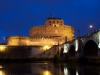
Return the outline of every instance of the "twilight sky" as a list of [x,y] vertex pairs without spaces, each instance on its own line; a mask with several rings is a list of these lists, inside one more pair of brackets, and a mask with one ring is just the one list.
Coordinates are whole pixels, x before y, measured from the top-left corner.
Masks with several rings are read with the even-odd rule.
[[77,31],[79,28],[81,35],[83,35],[89,33],[91,30],[89,27],[90,24],[94,25],[92,30],[95,30],[100,28],[100,0],[0,0],[0,43],[3,42],[5,42],[5,40],[3,40],[3,37],[14,35],[18,35],[29,36],[29,29],[34,26],[41,25],[45,23],[46,17],[49,17],[51,12],[53,15],[54,13],[54,17],[58,17],[63,19],[65,24],[67,24],[73,26],[75,31],[75,38],[77,35]]

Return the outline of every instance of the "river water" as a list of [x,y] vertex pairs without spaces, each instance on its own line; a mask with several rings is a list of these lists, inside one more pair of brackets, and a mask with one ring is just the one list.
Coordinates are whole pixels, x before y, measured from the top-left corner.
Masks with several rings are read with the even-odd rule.
[[74,64],[60,63],[11,63],[13,64],[9,63],[11,64],[5,63],[7,64],[0,64],[0,75],[100,75],[100,67],[98,66],[87,65],[81,66],[83,65]]

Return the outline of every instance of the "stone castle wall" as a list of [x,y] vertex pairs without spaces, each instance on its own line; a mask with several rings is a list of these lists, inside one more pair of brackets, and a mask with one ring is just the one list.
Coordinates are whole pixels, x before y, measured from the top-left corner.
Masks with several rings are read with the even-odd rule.
[[26,36],[11,36],[7,37],[7,45],[28,45],[26,46],[33,45],[58,45],[58,43],[61,44],[65,42],[65,37],[68,37],[66,38],[68,42],[69,41],[73,39],[74,37],[74,28],[68,25],[65,25],[63,20],[60,18],[48,18],[47,17],[46,22],[44,25],[38,26],[37,26],[30,28],[29,33],[30,33],[30,37]]
[[9,36],[8,38],[7,36],[6,42],[7,40],[7,45],[27,45],[29,42],[29,37],[25,36]]
[[58,41],[60,45],[61,44],[65,41],[64,38],[60,39],[52,38],[49,37],[45,38],[44,37],[40,38],[41,37],[35,38],[26,37],[24,36],[25,37],[21,36],[11,36],[7,38],[7,45],[13,45],[17,46],[18,45],[27,46],[31,46],[35,45],[33,46],[37,45],[41,46],[48,45],[58,45]]

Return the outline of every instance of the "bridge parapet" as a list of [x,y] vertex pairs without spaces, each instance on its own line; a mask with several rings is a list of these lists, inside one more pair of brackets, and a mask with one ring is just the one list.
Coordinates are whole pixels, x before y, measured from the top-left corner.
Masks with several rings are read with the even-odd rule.
[[[88,33],[88,34],[76,38],[71,41],[66,42],[64,45],[65,47],[64,47],[64,51],[67,52],[69,54],[71,52],[70,50],[72,50],[73,49],[74,52],[75,52],[75,56],[81,57],[80,56],[84,56],[86,53],[83,52],[86,52],[85,49],[88,50],[88,51],[87,51],[88,53],[87,53],[87,56],[88,56],[88,54],[93,54],[93,53],[91,53],[92,52],[92,50],[94,50],[97,49],[97,52],[94,51],[95,52],[95,56],[97,54],[98,56],[100,56],[100,29],[99,30],[92,31],[91,33]],[[92,49],[92,45],[94,49]],[[73,46],[73,48],[71,48]],[[89,50],[89,49],[91,49]],[[66,50],[68,50],[66,51]],[[91,51],[89,52],[89,51]],[[89,48],[90,47],[90,48]],[[73,52],[72,53],[73,53]]]

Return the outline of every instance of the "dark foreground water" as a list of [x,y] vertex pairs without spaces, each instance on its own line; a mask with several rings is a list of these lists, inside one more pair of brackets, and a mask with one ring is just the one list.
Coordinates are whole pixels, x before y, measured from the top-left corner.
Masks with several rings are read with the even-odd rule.
[[100,75],[100,67],[98,66],[87,66],[89,65],[80,66],[76,64],[72,64],[62,63],[57,64],[56,62],[56,64],[50,63],[14,63],[10,64],[0,64],[0,75]]

